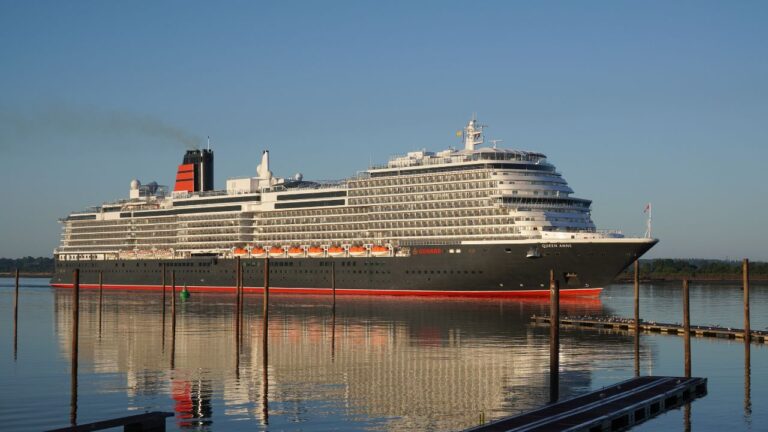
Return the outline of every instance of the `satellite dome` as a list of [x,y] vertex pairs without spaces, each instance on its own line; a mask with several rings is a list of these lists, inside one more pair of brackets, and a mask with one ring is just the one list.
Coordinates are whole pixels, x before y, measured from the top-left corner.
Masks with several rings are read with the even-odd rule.
[[133,190],[137,190],[141,185],[140,181],[137,179],[133,179],[130,184],[130,189]]
[[303,174],[301,173],[296,173],[293,177],[294,180],[297,181],[302,181],[303,179]]

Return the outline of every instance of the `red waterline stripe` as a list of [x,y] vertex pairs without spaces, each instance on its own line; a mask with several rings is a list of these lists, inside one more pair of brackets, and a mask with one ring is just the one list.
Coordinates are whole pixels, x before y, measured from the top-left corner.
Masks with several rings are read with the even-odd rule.
[[[544,289],[539,290],[459,291],[417,290],[381,290],[359,289],[340,289],[336,288],[336,295],[372,295],[395,296],[422,296],[445,297],[466,297],[483,298],[492,297],[496,298],[513,297],[549,297],[549,290]],[[270,287],[270,292],[277,293],[312,294],[328,294],[332,293],[332,288],[298,288]],[[583,289],[560,289],[560,295],[565,297],[584,296],[598,296],[603,288],[585,288]],[[162,285],[124,285],[104,284],[103,289],[122,290],[162,290]],[[234,292],[236,287],[224,286],[186,286],[189,292]],[[263,287],[244,287],[245,292],[263,293]],[[82,289],[99,289],[99,284],[79,284]],[[72,288],[73,284],[52,283],[51,286],[57,288]],[[177,285],[176,290],[182,290],[181,286]],[[167,290],[171,288],[170,284],[166,286]]]

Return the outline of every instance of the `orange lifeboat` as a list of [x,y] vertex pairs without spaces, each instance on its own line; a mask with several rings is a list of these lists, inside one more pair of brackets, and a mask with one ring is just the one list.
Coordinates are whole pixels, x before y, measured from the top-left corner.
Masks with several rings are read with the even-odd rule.
[[361,246],[353,246],[349,248],[349,252],[350,256],[357,257],[365,256],[366,252],[367,251],[365,247]]
[[260,247],[253,247],[251,251],[251,256],[257,258],[261,258],[266,257],[267,253],[265,249]]
[[243,248],[235,248],[233,252],[234,255],[237,256],[243,256],[247,254],[247,250]]
[[303,248],[297,247],[290,247],[288,251],[288,255],[291,257],[299,257],[303,256],[304,252]]
[[285,253],[285,250],[281,247],[271,247],[269,251],[269,256],[272,257],[283,257]]
[[328,255],[332,257],[339,257],[344,255],[344,248],[337,246],[332,246],[328,248]]
[[311,247],[309,247],[308,251],[308,255],[311,257],[315,257],[315,258],[323,256],[324,252],[323,248],[315,246]]
[[385,256],[389,255],[390,251],[388,247],[382,246],[376,245],[378,246],[373,246],[371,250],[371,254],[378,257]]

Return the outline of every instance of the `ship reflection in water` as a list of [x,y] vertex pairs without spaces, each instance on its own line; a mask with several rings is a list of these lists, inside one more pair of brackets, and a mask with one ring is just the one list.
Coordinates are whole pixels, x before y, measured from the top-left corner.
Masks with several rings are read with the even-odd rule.
[[[99,330],[98,292],[85,290],[81,295],[80,374],[120,374],[126,376],[125,396],[134,409],[176,411],[176,427],[187,429],[267,429],[328,428],[407,430],[440,430],[461,428],[476,424],[480,413],[487,419],[520,412],[549,402],[548,329],[529,325],[528,317],[548,311],[547,300],[429,300],[398,298],[339,298],[333,317],[330,297],[270,296],[268,359],[262,353],[262,307],[260,295],[247,295],[241,346],[236,345],[234,295],[198,294],[179,304],[175,342],[168,314],[164,333],[160,293],[106,292]],[[632,358],[631,336],[590,332],[564,332],[561,336],[561,398],[591,389],[593,372],[599,361]],[[71,290],[55,290],[55,320],[61,356],[70,357]],[[560,309],[566,315],[605,314],[598,298],[564,300]],[[81,383],[80,392],[94,392]],[[114,388],[94,390],[114,393]]]

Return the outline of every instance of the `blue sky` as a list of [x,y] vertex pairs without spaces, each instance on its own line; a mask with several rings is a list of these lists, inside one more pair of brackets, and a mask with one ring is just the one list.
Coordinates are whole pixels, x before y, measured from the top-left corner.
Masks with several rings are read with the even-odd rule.
[[50,255],[59,238],[58,218],[78,209],[127,196],[131,178],[171,185],[187,140],[211,135],[216,155],[216,186],[222,188],[227,177],[253,175],[262,149],[271,149],[273,172],[284,177],[300,171],[309,179],[344,178],[374,162],[414,149],[440,150],[457,144],[454,134],[475,111],[488,128],[487,137],[503,140],[503,147],[545,152],[579,195],[593,200],[593,217],[599,227],[641,235],[644,229],[643,205],[650,200],[654,206],[654,234],[662,240],[649,256],[768,259],[765,191],[768,141],[768,3],[756,1],[542,2],[370,2],[196,2],[0,1],[0,177],[3,208],[0,212],[0,256]]

